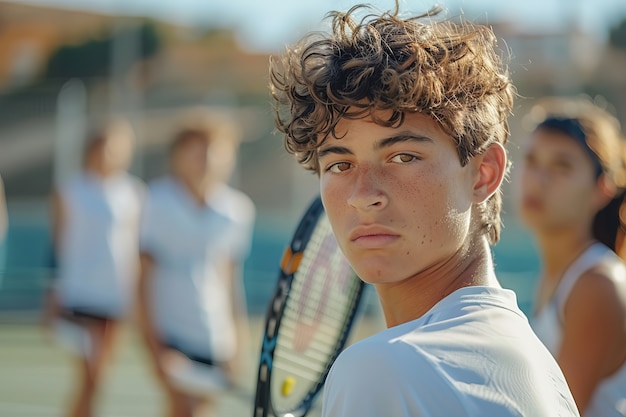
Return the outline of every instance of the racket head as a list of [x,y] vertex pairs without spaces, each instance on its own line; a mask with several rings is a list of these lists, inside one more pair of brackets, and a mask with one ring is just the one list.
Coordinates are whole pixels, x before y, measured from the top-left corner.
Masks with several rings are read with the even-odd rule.
[[352,270],[339,248],[323,208],[319,196],[312,203],[302,218],[282,259],[278,283],[267,313],[265,331],[261,353],[254,413],[255,417],[267,416],[270,411],[277,417],[302,417],[308,412],[322,388],[331,365],[345,345],[355,318],[364,285]]

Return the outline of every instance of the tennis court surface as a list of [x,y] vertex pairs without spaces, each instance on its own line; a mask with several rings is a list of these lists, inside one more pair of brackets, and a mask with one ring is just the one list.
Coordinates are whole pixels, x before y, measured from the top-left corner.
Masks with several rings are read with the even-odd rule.
[[[74,381],[74,368],[71,356],[63,350],[47,340],[33,317],[28,318],[0,317],[0,417],[64,417],[67,400],[71,394]],[[151,374],[150,368],[139,340],[132,327],[127,326],[122,333],[112,366],[106,376],[102,389],[99,406],[95,414],[99,417],[157,417],[164,416],[165,405],[163,397]],[[216,417],[243,417],[252,416],[253,391],[255,386],[262,321],[260,317],[251,317],[249,355],[241,381],[242,387],[239,394],[227,393],[220,397]],[[310,415],[319,415],[319,410],[314,410]]]
[[[46,338],[37,323],[37,317],[33,315],[0,314],[0,417],[66,417],[65,406],[72,392],[75,372],[71,356]],[[152,374],[140,340],[133,327],[129,325],[122,330],[112,365],[105,377],[100,397],[100,402],[95,414],[98,417],[164,417],[165,404],[164,398]],[[250,334],[247,359],[238,392],[226,393],[221,397],[214,417],[252,417],[260,343],[263,331],[264,317],[250,316]],[[369,317],[365,314],[357,322],[351,340],[358,340],[370,334],[382,325],[379,317]],[[321,409],[321,397],[316,404],[306,417],[319,417]]]

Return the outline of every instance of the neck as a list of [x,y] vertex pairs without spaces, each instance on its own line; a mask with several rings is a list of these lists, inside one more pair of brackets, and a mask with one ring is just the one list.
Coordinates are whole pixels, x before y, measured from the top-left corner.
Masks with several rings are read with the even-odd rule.
[[377,284],[376,287],[385,317],[387,326],[391,327],[414,320],[424,315],[437,303],[458,289],[470,286],[500,286],[494,272],[490,249],[485,237],[481,236],[478,242],[474,242],[446,259],[400,282],[389,284]]
[[98,166],[87,166],[85,170],[87,173],[91,175],[100,179],[104,179],[112,176],[116,173],[114,172],[107,171]]
[[586,228],[582,228],[555,231],[551,231],[537,234],[537,242],[541,255],[543,267],[542,278],[549,281],[559,281],[567,268],[582,252],[595,241],[591,233],[591,227]]
[[202,205],[206,204],[207,194],[214,188],[216,184],[208,179],[204,178],[200,179],[195,179],[180,178],[180,180],[192,196],[197,203]]

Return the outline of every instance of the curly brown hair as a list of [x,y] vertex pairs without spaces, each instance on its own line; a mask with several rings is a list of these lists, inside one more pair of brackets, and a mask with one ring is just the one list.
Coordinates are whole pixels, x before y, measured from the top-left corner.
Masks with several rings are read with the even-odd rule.
[[[275,110],[275,125],[284,135],[286,148],[305,167],[319,174],[317,149],[329,136],[337,138],[335,127],[342,118],[357,119],[371,117],[379,125],[396,127],[402,124],[406,113],[420,113],[430,116],[456,141],[460,162],[464,165],[494,142],[506,143],[509,134],[507,121],[513,105],[514,89],[502,60],[496,51],[496,38],[490,28],[463,21],[457,23],[447,20],[436,21],[433,17],[441,11],[436,8],[423,15],[404,19],[399,17],[399,5],[397,1],[395,10],[377,15],[367,14],[359,20],[356,15],[370,6],[358,5],[345,12],[331,12],[332,24],[330,33],[313,32],[270,61],[270,90]],[[501,196],[498,191],[480,208],[484,230],[493,244],[499,239]],[[380,114],[390,115],[381,119]]]

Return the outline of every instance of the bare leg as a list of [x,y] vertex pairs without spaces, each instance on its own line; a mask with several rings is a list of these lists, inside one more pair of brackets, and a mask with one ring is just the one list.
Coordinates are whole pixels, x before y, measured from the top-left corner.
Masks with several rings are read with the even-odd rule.
[[168,364],[171,360],[180,354],[176,351],[158,344],[158,346],[154,346],[149,351],[158,381],[167,397],[167,406],[166,417],[192,417],[191,405],[188,396],[177,388],[172,384],[166,371]]
[[92,348],[90,357],[79,357],[78,362],[79,374],[77,391],[70,409],[69,417],[92,417],[95,400],[103,375],[105,366],[109,359],[113,348],[117,324],[109,319],[100,321],[90,322],[87,326],[91,339]]
[[192,410],[192,405],[188,396],[181,392],[180,391],[170,390],[169,396],[170,400],[170,405],[168,417],[193,417]]
[[209,417],[213,416],[213,400],[208,397],[198,397],[179,390],[171,385],[169,381],[165,381],[165,388],[168,393],[170,404],[168,417]]
[[202,398],[194,398],[191,400],[192,408],[192,412],[191,417],[213,417],[215,410],[215,403],[212,398],[208,397]]

